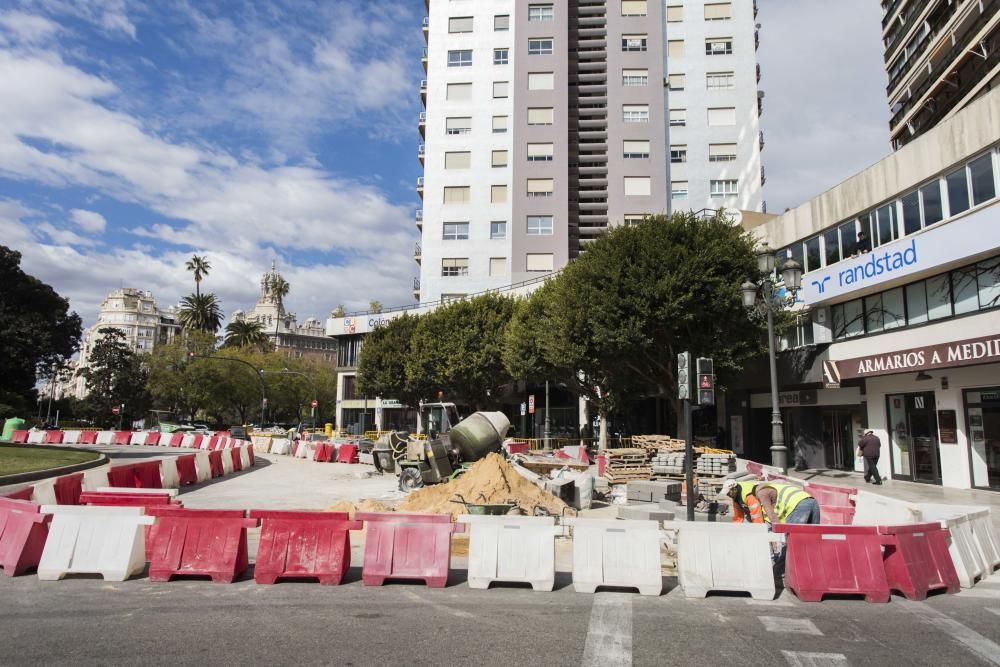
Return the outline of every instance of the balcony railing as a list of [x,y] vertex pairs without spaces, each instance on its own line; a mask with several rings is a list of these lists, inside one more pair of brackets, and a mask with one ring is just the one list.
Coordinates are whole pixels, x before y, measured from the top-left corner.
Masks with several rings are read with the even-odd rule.
[[415,212],[415,221],[420,222],[422,222],[424,217],[423,213],[423,209],[417,209]]
[[422,248],[420,243],[415,243],[414,250],[414,256],[418,258],[422,256]]
[[413,291],[418,292],[420,291],[421,286],[420,279],[418,278],[413,278]]

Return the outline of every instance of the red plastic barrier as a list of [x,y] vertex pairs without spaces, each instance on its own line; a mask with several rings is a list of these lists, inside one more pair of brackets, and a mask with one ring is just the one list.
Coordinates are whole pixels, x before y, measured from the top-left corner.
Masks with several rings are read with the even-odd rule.
[[51,431],[46,431],[43,440],[43,444],[60,444],[63,442],[64,432],[60,430],[49,430]]
[[367,532],[362,578],[364,585],[382,585],[386,579],[423,579],[428,587],[441,588],[446,585],[450,568],[451,536],[453,532],[464,532],[465,524],[453,524],[450,515],[425,514],[385,513],[356,513],[355,519],[366,522]]
[[54,492],[57,504],[62,505],[79,505],[82,491],[82,483],[84,475],[82,472],[58,477],[54,484]]
[[879,526],[878,530],[886,547],[884,555],[884,566],[889,588],[899,591],[910,600],[924,600],[930,590],[943,588],[949,593],[957,593],[961,586],[948,547],[949,530],[938,523],[927,523],[916,525],[892,526]]
[[209,451],[210,470],[212,478],[224,476],[225,472],[222,460],[222,450],[215,450],[213,451]]
[[277,579],[287,577],[315,577],[324,585],[338,585],[351,565],[350,530],[360,530],[364,525],[359,521],[350,521],[347,513],[291,511],[252,510],[249,514],[250,518],[261,520],[261,532],[254,574],[257,584],[274,584]]
[[39,563],[48,533],[48,524],[52,516],[39,514],[40,507],[29,501],[0,498],[0,566],[6,576],[16,576],[36,567]]
[[156,460],[133,464],[133,468],[135,477],[135,488],[148,489],[158,489],[162,488],[162,479],[161,462]]
[[17,444],[26,444],[27,442],[29,431],[25,430],[15,430],[12,435],[12,443]]
[[160,442],[162,435],[160,432],[151,432],[147,434],[144,444],[147,446],[158,446]]
[[607,456],[602,454],[596,455],[598,471],[598,476],[603,476],[606,468],[607,462]]
[[316,443],[314,453],[314,461],[321,462],[333,462],[336,450],[332,443]]
[[108,472],[108,483],[110,487],[131,488],[137,488],[136,483],[136,478],[134,470],[134,464],[111,467]]
[[799,599],[810,602],[819,602],[825,594],[845,594],[864,595],[867,602],[889,602],[890,592],[882,557],[882,537],[875,526],[848,526],[779,524],[774,526],[774,532],[787,534],[785,586],[794,592]]
[[131,438],[131,432],[125,431],[117,431],[113,433],[112,442],[113,445],[129,445]]
[[34,486],[26,486],[5,495],[6,498],[17,500],[31,501]]
[[508,452],[512,455],[517,454],[527,454],[530,449],[529,443],[519,442],[512,442],[507,445]]
[[234,472],[241,471],[242,469],[242,464],[240,456],[240,449],[235,447],[228,450],[221,450],[224,456],[228,454],[231,458],[232,463]]
[[98,433],[95,431],[82,431],[79,438],[78,444],[83,445],[91,445],[96,444]]
[[187,455],[179,456],[175,459],[180,485],[184,486],[197,483],[196,458],[195,454]]
[[158,518],[152,529],[149,540],[149,580],[156,582],[169,581],[173,576],[192,575],[210,576],[214,583],[230,583],[248,569],[247,529],[258,525],[257,519],[246,519],[243,510],[199,510],[164,507],[147,507],[147,514]]
[[359,462],[358,451],[358,446],[351,444],[343,444],[339,446],[337,460],[338,462],[343,463],[355,464]]
[[219,435],[209,436],[208,443],[208,449],[213,450],[221,448],[219,446],[221,439]]
[[857,489],[852,487],[841,487],[811,483],[806,483],[805,490],[815,498],[821,509],[821,523],[829,525],[852,525],[855,512],[855,508],[851,498],[857,494]]
[[204,436],[199,434],[195,434],[190,448],[201,449]]
[[87,505],[138,507],[157,506],[168,506],[183,507],[181,501],[175,500],[167,493],[156,493],[151,490],[150,494],[102,492],[83,492],[80,497],[80,504]]
[[180,432],[176,432],[171,435],[168,445],[170,447],[180,447],[183,441],[184,434]]
[[255,457],[254,448],[252,444],[253,443],[245,442],[243,446],[246,447],[248,452],[250,465],[255,467]]

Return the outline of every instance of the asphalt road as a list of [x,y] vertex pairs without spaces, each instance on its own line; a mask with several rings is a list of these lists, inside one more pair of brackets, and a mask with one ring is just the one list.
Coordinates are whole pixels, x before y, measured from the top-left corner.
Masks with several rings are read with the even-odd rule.
[[619,592],[576,593],[563,573],[553,594],[506,586],[478,592],[467,588],[463,571],[455,571],[447,589],[431,590],[420,585],[400,583],[374,589],[361,585],[359,568],[353,568],[345,585],[330,588],[302,581],[259,587],[249,580],[227,585],[189,579],[156,585],[143,578],[123,583],[106,583],[98,578],[72,578],[59,582],[39,582],[33,575],[0,580],[0,662],[4,665],[318,664],[355,665],[714,665],[737,664],[841,666],[846,665],[1000,665],[1000,575],[959,596],[935,596],[920,604],[896,597],[886,606],[855,600],[832,600],[817,604],[801,603],[787,593],[774,602],[756,602],[740,596],[689,600],[667,579],[668,592],[657,598]]

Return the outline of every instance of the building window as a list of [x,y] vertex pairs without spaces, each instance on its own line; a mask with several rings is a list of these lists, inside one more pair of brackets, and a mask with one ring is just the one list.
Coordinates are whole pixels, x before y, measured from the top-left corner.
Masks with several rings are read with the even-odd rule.
[[704,20],[709,21],[728,20],[732,18],[732,7],[731,2],[726,2],[722,3],[714,3],[706,4],[704,8]]
[[671,5],[666,8],[667,16],[667,23],[683,22],[684,18],[684,9],[682,5]]
[[532,236],[553,235],[553,216],[528,216],[527,221],[527,235]]
[[686,83],[686,75],[682,73],[678,74],[668,74],[668,87],[669,91],[674,92],[684,91]]
[[489,276],[503,276],[507,275],[507,262],[505,257],[494,257],[490,258],[489,269]]
[[706,45],[705,49],[706,55],[712,56],[719,55],[732,55],[732,37],[723,37],[721,38],[710,38],[706,40]]
[[729,71],[727,72],[708,72],[706,75],[706,86],[708,90],[730,89],[734,87],[735,79],[734,72]]
[[728,107],[724,108],[708,108],[708,126],[732,126],[736,125],[736,111],[735,107]]
[[505,81],[497,81],[493,83],[493,98],[498,99],[507,98],[509,93],[509,82]]
[[444,189],[444,204],[459,204],[468,203],[470,200],[470,186],[446,186]]
[[494,31],[508,31],[509,29],[510,18],[509,15],[495,15],[494,20]]
[[453,222],[451,223],[444,223],[443,226],[442,240],[468,240],[469,236],[469,222]]
[[554,72],[532,72],[528,74],[528,90],[554,90]]
[[921,198],[923,219],[924,226],[928,226],[937,223],[943,219],[943,209],[941,195],[941,185],[940,180],[936,179],[933,182],[919,189]]
[[446,97],[448,101],[458,100],[470,100],[472,96],[472,83],[448,83]]
[[552,253],[528,253],[526,256],[526,262],[525,264],[527,272],[550,272],[554,270],[554,258]]
[[528,22],[539,22],[552,21],[554,17],[553,12],[553,5],[549,4],[540,4],[536,5],[529,5],[528,10]]
[[623,140],[623,157],[626,159],[642,159],[649,158],[650,154],[650,141],[646,140]]
[[491,185],[491,203],[505,203],[507,200],[507,185]]
[[508,117],[505,115],[500,115],[496,116],[493,116],[492,123],[492,131],[496,134],[502,134],[507,132],[508,126]]
[[554,125],[554,109],[550,107],[548,108],[528,108],[527,119],[528,125]]
[[668,58],[684,58],[684,40],[668,40],[668,47],[667,52]]
[[502,240],[506,238],[506,229],[507,223],[504,221],[492,221],[490,224],[490,240]]
[[553,51],[553,38],[535,38],[528,41],[528,55],[552,55]]
[[442,277],[448,277],[468,276],[468,258],[442,258]]
[[689,195],[689,190],[688,181],[671,181],[671,199],[678,199],[687,198]]
[[449,20],[449,33],[468,33],[473,32],[473,17],[451,17]]
[[993,198],[996,194],[994,177],[993,172],[992,155],[988,153],[969,163],[970,180],[971,184],[973,205],[978,205]]
[[508,150],[492,150],[491,165],[495,168],[506,167],[508,163]]
[[737,144],[733,143],[727,143],[723,144],[709,144],[709,162],[724,162],[735,161],[737,157]]
[[465,293],[441,293],[441,303],[450,303],[458,301],[463,299],[468,295]]
[[649,105],[623,105],[623,121],[627,123],[647,123],[649,120]]
[[623,52],[643,52],[647,51],[647,35],[643,34],[635,34],[631,35],[623,35],[621,42]]
[[686,126],[686,109],[680,108],[673,108],[669,110],[669,125],[677,127],[678,126]]
[[670,145],[670,162],[676,164],[687,162],[687,145]]
[[472,121],[471,117],[450,117],[446,119],[446,135],[459,135],[471,133]]
[[553,160],[554,146],[552,143],[529,143],[527,146],[527,160],[530,162],[545,162]]
[[509,64],[509,49],[505,48],[498,48],[494,50],[493,61],[494,65],[505,65]]
[[639,177],[624,177],[624,194],[627,196],[651,196],[651,178],[647,176]]
[[648,85],[648,69],[622,69],[622,83],[623,87],[643,87]]
[[898,231],[898,224],[895,203],[891,203],[877,209],[876,214],[876,227],[873,231],[878,232],[872,236],[876,246],[892,242],[899,236]]
[[448,67],[468,67],[472,66],[472,50],[452,50],[448,52]]
[[642,223],[648,216],[647,214],[625,214],[623,217],[623,226],[636,226]]
[[445,170],[460,169],[469,169],[471,164],[471,152],[445,152]]
[[710,192],[712,197],[717,197],[734,196],[738,195],[738,179],[723,179],[719,180],[710,180]]
[[545,179],[527,179],[527,197],[551,197],[554,190],[554,179],[547,178]]
[[622,0],[621,5],[621,12],[622,16],[647,16],[647,0]]

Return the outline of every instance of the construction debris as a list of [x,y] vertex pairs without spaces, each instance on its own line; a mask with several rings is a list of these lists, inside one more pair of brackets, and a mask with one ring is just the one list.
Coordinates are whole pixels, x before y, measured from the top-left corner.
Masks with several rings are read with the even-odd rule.
[[651,475],[651,468],[648,463],[649,457],[647,449],[629,448],[627,449],[613,449],[605,451],[606,463],[604,471],[604,476],[610,484],[618,484],[635,480],[649,480]]

